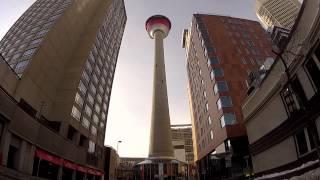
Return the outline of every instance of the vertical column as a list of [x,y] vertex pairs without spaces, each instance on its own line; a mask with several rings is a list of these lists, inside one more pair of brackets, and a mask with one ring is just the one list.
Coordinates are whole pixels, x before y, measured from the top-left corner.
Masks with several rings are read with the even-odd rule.
[[72,180],[76,180],[76,170],[73,170],[72,175]]
[[24,169],[24,163],[26,156],[28,156],[27,148],[26,145],[27,147],[27,142],[23,140],[21,140],[21,145],[19,155],[18,170],[21,172],[25,172]]
[[63,166],[60,166],[58,170],[57,180],[62,180],[63,170]]
[[7,130],[4,134],[3,150],[3,160],[2,164],[6,166],[7,165],[8,157],[9,148],[11,139],[11,133],[8,131]]

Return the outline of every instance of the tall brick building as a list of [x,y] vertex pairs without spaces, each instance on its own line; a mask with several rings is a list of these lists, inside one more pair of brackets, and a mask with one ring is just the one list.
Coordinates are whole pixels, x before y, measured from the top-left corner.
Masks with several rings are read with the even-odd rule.
[[247,87],[246,80],[251,71],[257,71],[267,58],[273,57],[271,49],[271,42],[269,36],[264,30],[259,23],[254,21],[230,17],[213,15],[195,14],[192,20],[192,24],[190,29],[184,31],[183,41],[183,45],[186,49],[187,55],[187,68],[189,83],[190,99],[192,106],[193,126],[196,138],[195,146],[197,150],[198,168],[199,173],[202,179],[216,177],[222,177],[239,176],[243,175],[243,170],[250,166],[250,160],[245,159],[248,154],[248,142],[242,116],[241,106],[246,94]]

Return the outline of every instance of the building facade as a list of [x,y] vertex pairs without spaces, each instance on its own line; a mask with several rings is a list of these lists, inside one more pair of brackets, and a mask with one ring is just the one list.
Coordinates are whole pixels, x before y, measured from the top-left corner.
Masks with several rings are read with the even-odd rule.
[[257,16],[265,28],[271,28],[274,26],[276,26],[291,30],[292,27],[298,14],[301,4],[298,0],[280,0],[282,1],[276,0],[256,0],[256,12]]
[[144,161],[147,158],[131,157],[122,157],[121,156],[120,161],[117,171],[117,179],[122,180],[127,180],[142,179],[142,177],[140,175],[141,172],[138,170],[140,170],[138,166],[136,165]]
[[105,150],[106,157],[105,158],[105,164],[104,168],[105,172],[104,180],[117,180],[117,173],[118,167],[120,163],[120,158],[116,150],[111,147],[106,147]]
[[171,125],[172,137],[172,142],[174,150],[175,158],[183,162],[192,163],[194,162],[193,143],[192,142],[192,129],[191,124],[183,124],[181,125]]
[[267,58],[272,58],[271,43],[269,36],[263,29],[258,22],[236,18],[223,16],[194,14],[191,27],[187,33],[184,31],[183,47],[187,47],[187,69],[189,82],[190,100],[192,111],[193,127],[195,130],[196,141],[193,142],[197,149],[197,160],[199,174],[202,179],[221,177],[239,176],[243,175],[243,168],[247,166],[245,158],[248,154],[247,147],[248,143],[241,110],[241,105],[245,97],[247,87],[246,82],[247,75],[252,71],[257,70]]
[[255,175],[261,179],[286,179],[303,173],[319,166],[317,162],[319,158],[319,143],[320,125],[319,102],[320,83],[319,79],[320,75],[320,50],[319,17],[320,11],[319,6],[320,0],[309,0],[303,2],[301,10],[289,36],[286,44],[279,54],[275,62],[259,86],[252,91],[247,98],[243,106],[243,112],[250,145],[250,153],[252,157],[253,167]]
[[[124,1],[116,1],[62,0],[53,1],[48,0],[37,0],[15,23],[0,42],[0,51],[4,59],[0,64],[1,68],[0,77],[1,92],[6,100],[0,109],[3,128],[1,139],[1,145],[2,165],[29,175],[44,177],[55,176],[64,179],[81,178],[87,175],[89,179],[95,176],[102,176],[104,163],[104,141],[109,102],[117,59],[126,21],[126,15]],[[50,162],[53,158],[55,162]]]

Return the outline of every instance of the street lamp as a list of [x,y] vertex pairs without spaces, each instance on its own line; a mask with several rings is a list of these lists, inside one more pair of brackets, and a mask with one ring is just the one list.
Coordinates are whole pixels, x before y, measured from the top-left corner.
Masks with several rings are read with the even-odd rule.
[[120,142],[121,144],[122,142],[123,141],[118,141],[117,144],[117,153],[119,154],[118,150]]

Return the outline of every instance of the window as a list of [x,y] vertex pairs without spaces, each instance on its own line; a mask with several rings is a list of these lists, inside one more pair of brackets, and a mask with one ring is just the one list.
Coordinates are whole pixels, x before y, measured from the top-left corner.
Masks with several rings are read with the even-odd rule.
[[86,67],[89,74],[92,72],[92,67],[89,61],[86,62]]
[[227,96],[222,96],[218,99],[217,104],[218,109],[220,109],[226,107],[232,107],[232,102],[231,97]]
[[59,14],[57,15],[51,16],[49,19],[49,21],[52,21],[58,18],[61,14]]
[[220,121],[220,123],[222,128],[226,126],[227,125],[232,125],[236,123],[236,118],[234,113],[225,113],[221,116]]
[[217,57],[211,57],[210,59],[210,63],[213,64],[219,64],[219,58]]
[[80,81],[78,88],[79,89],[81,93],[86,94],[87,89],[83,83],[84,82]]
[[15,68],[15,72],[19,74],[22,73],[28,64],[29,61],[27,59],[26,61],[22,61],[18,63],[17,64]]
[[255,62],[253,58],[250,58],[250,61],[252,65],[255,65]]
[[93,75],[93,80],[95,83],[96,85],[98,83],[98,79],[96,75],[94,73]]
[[91,94],[88,93],[87,97],[87,101],[92,105],[94,104],[94,99]]
[[97,97],[97,101],[100,103],[102,103],[102,99],[101,95],[98,94]]
[[288,112],[289,117],[293,112],[295,112],[297,110],[297,106],[295,102],[294,95],[292,89],[289,87],[286,88],[281,91],[281,95],[285,105]]
[[105,103],[103,103],[103,110],[106,111],[107,111],[107,104]]
[[75,100],[76,103],[81,107],[82,107],[84,102],[83,99],[79,94],[80,93],[76,93]]
[[319,44],[316,50],[315,49],[315,54],[319,62],[320,62],[320,46]]
[[[110,91],[110,90],[109,86],[107,86],[106,91],[108,95]],[[108,101],[108,97],[109,96],[104,97],[107,99],[106,101]]]
[[246,58],[241,58],[242,64],[247,64],[246,60],[244,59]]
[[320,90],[320,71],[318,67],[317,66],[317,65],[313,59],[311,59],[313,58],[309,59],[305,66],[307,70],[309,75],[311,78],[313,82],[313,83],[319,92]]
[[101,84],[104,85],[106,84],[105,78],[103,77],[101,77]]
[[93,122],[98,125],[99,121],[99,119],[97,115],[95,113],[93,116]]
[[104,112],[102,112],[101,117],[102,120],[104,121],[106,118],[106,116]]
[[213,138],[213,132],[214,131],[210,130],[210,135],[211,141]]
[[261,66],[263,64],[263,60],[259,59],[256,59],[256,63]]
[[[306,127],[300,131],[295,135],[297,149],[299,155],[302,155],[307,153],[310,152],[316,148],[316,144],[319,144],[319,137],[317,132],[316,125],[314,124],[307,127]],[[316,139],[318,142],[315,142]]]
[[80,120],[81,113],[80,112],[75,106],[73,106],[71,114],[73,118],[74,117],[76,120]]
[[221,68],[216,68],[212,70],[210,74],[211,80],[212,80],[216,77],[220,77],[224,76],[223,69]]
[[43,36],[50,30],[48,29],[44,29],[46,30],[42,30],[36,34],[38,35],[36,36]]
[[102,86],[103,85],[99,85],[99,90],[102,95],[104,91],[104,90]]
[[90,85],[90,89],[94,96],[96,93],[96,89],[95,85],[91,83]]
[[100,104],[95,104],[95,111],[99,114],[101,110],[100,106],[98,105]]
[[91,117],[92,113],[92,112],[91,108],[87,105],[85,107],[85,111],[88,116]]
[[77,132],[76,129],[71,126],[69,126],[68,131],[67,138],[72,141],[75,140]]
[[95,143],[94,142],[90,140],[89,143],[88,152],[90,153],[94,153],[95,151]]
[[88,119],[84,117],[82,119],[82,123],[81,121],[82,126],[86,128],[87,129],[89,129],[90,123]]
[[304,154],[308,152],[308,148],[307,141],[305,135],[305,131],[303,130],[301,131],[300,132],[296,134],[296,139],[298,148],[298,152],[300,155]]
[[43,38],[38,38],[40,39],[36,39],[31,42],[30,45],[37,45],[41,43],[42,39]]
[[25,51],[23,55],[24,56],[30,56],[34,53],[36,49],[29,49]]
[[100,68],[96,65],[95,70],[98,76],[102,73],[101,72]]
[[91,127],[91,134],[95,136],[97,135],[97,131],[96,127],[92,126]]
[[254,41],[249,40],[247,41],[249,46],[250,47],[254,47],[256,45],[252,42]]
[[207,52],[214,52],[214,48],[212,47],[207,47]]
[[85,71],[83,71],[82,78],[88,83],[90,79],[87,72]]
[[105,126],[106,125],[102,122],[100,122],[100,127],[102,130]]
[[291,81],[291,85],[292,89],[294,92],[294,94],[300,106],[304,106],[307,102],[308,101],[302,86],[298,78],[296,77],[294,77]]
[[208,120],[209,126],[212,122],[211,117],[209,115],[208,117]]
[[224,81],[217,81],[215,85],[214,86],[214,93],[217,94],[219,92],[224,92],[228,91],[228,86],[226,82]]
[[242,52],[240,48],[238,48],[236,49],[239,54],[243,53]]

